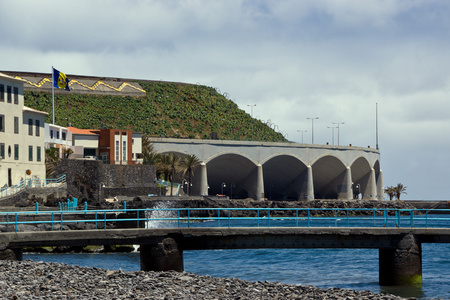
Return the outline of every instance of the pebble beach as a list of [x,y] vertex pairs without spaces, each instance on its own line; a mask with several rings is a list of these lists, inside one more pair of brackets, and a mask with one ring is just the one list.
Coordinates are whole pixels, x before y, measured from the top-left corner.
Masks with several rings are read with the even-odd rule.
[[232,278],[219,278],[197,275],[185,272],[145,272],[141,271],[127,272],[120,270],[109,270],[76,266],[57,263],[35,262],[30,260],[20,261],[0,261],[0,299],[162,299],[386,299],[406,299],[392,295],[375,294],[368,291],[358,291],[336,288],[323,289],[311,286],[301,285],[291,285],[274,282],[253,282]]

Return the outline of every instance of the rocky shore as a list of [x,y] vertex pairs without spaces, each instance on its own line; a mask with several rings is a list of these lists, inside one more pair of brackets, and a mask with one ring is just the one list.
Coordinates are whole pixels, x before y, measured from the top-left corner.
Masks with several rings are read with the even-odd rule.
[[299,285],[289,285],[276,282],[253,282],[232,278],[218,278],[197,275],[185,272],[125,272],[121,270],[114,271],[95,268],[88,268],[55,263],[34,262],[27,260],[22,262],[12,261],[0,261],[0,294],[2,299],[386,299],[405,299],[400,297],[389,295],[375,294],[368,291],[356,291],[337,288],[323,289],[311,286]]

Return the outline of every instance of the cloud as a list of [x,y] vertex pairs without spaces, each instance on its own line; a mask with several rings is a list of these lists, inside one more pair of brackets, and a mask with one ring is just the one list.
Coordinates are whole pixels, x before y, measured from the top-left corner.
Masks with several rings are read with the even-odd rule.
[[346,122],[340,128],[340,143],[376,147],[375,107],[378,102],[380,148],[386,186],[402,182],[408,186],[407,199],[424,198],[448,199],[443,178],[448,178],[450,166],[447,158],[449,119],[450,62],[448,58],[450,23],[450,2],[442,0],[353,0],[293,1],[248,0],[216,1],[197,0],[175,1],[94,1],[82,0],[62,3],[56,0],[40,1],[1,1],[0,10],[7,13],[0,20],[0,33],[2,37],[0,69],[41,72],[49,72],[52,65],[69,74],[92,75],[199,83],[218,88],[250,114],[249,104],[256,104],[254,116],[274,124],[291,140],[300,141],[301,135],[297,130],[309,130],[304,136],[305,142],[311,141],[311,122],[307,117],[320,117],[315,123],[314,138],[317,143],[332,142],[332,122]]

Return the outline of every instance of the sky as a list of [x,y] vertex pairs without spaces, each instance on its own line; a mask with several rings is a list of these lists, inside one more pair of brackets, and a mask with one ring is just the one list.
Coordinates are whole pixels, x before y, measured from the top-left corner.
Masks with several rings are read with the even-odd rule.
[[[378,122],[378,142],[385,187],[402,183],[407,187],[403,200],[449,200],[450,163],[448,156],[450,148],[450,67],[450,0],[263,0],[259,1],[247,0],[84,0],[70,1],[0,0],[0,70],[50,73],[52,66],[67,74],[185,82],[215,87],[250,114],[253,104],[253,116],[273,126],[290,141],[312,143],[312,122],[309,118],[320,118],[314,120],[314,143],[348,145],[376,148]],[[333,123],[341,123],[338,130]]]

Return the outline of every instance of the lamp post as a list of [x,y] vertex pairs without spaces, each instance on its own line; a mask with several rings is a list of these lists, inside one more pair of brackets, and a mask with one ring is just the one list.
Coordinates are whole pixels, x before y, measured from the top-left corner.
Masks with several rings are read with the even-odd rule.
[[310,117],[312,118],[308,118],[306,119],[310,119],[312,123],[312,144],[314,144],[314,121],[315,119],[319,119],[319,117]]
[[226,184],[223,182],[221,185],[221,195],[224,195],[223,192],[224,187],[226,187]]
[[235,187],[235,184],[233,183],[231,183],[230,188],[231,190],[230,195],[230,199],[234,199],[232,197],[233,190],[233,187]]
[[330,126],[332,127],[328,127],[326,128],[331,128],[332,130],[332,145],[334,145],[334,129],[338,127],[336,127]]
[[255,105],[257,104],[253,104],[251,105],[246,105],[250,107],[251,107],[251,113],[252,121],[251,136],[251,140],[253,140],[253,107],[257,106]]
[[335,122],[337,123],[333,123],[331,124],[336,124],[337,125],[338,133],[338,147],[339,145],[339,129],[341,124],[346,124],[343,122]]
[[303,145],[304,141],[304,133],[308,131],[306,130],[297,130],[297,132],[301,132],[302,136],[302,139],[301,140]]

